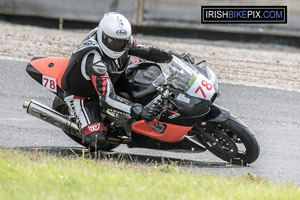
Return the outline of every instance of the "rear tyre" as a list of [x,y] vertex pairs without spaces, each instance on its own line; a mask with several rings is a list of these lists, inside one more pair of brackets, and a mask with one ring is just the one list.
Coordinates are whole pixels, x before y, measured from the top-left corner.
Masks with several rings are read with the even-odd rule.
[[[60,99],[59,97],[55,96],[55,97],[52,104],[52,108],[60,113],[65,115],[69,115],[69,112],[68,107],[65,102]],[[95,145],[91,144],[90,146],[82,144],[82,140],[78,135],[78,137],[74,135],[67,133],[69,132],[64,131],[66,135],[67,135],[73,140],[79,144],[86,147],[87,148],[92,152],[95,152],[96,150]],[[97,147],[97,150],[107,150],[105,151],[111,150],[119,146],[119,144],[110,144],[108,143],[101,147]]]
[[[205,122],[196,127],[197,133],[196,135],[203,145],[212,153],[218,157],[224,160],[233,164],[246,165],[254,162],[258,157],[260,152],[260,148],[252,132],[242,121],[235,117],[231,115],[225,122],[221,123],[214,122],[210,121]],[[212,142],[212,137],[215,142]],[[211,138],[209,141],[208,137]],[[210,134],[207,136],[205,135]]]

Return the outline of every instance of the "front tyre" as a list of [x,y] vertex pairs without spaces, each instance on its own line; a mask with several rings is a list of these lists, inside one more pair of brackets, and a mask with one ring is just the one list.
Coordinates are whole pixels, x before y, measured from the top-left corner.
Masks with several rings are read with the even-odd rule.
[[218,157],[224,160],[233,164],[246,165],[254,162],[258,157],[260,152],[260,148],[252,132],[242,121],[235,117],[231,115],[226,121],[221,123],[210,121],[203,122],[195,127],[197,132],[196,134],[200,142],[212,153]]

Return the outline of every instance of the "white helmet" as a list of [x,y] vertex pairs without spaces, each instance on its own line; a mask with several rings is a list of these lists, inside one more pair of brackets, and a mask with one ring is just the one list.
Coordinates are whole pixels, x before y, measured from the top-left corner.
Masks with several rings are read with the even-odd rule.
[[128,46],[130,40],[131,34],[131,26],[129,21],[122,15],[118,13],[112,12],[110,13],[106,13],[100,22],[98,28],[97,35],[97,39],[100,46],[102,50],[105,54],[111,58],[116,59],[122,56]]

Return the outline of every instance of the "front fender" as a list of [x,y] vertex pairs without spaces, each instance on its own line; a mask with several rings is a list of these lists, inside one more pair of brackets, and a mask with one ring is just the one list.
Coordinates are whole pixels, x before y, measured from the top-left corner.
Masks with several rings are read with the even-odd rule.
[[230,111],[227,109],[212,103],[211,108],[209,113],[203,121],[208,121],[221,123],[226,121],[229,117],[230,115]]

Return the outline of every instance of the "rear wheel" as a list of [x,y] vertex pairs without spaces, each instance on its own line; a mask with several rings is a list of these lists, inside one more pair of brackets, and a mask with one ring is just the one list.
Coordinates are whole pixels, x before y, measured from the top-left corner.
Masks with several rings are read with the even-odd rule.
[[260,152],[260,148],[251,130],[240,120],[234,116],[230,116],[225,122],[221,123],[213,122],[211,121],[203,122],[196,127],[197,132],[196,134],[198,138],[205,147],[212,153],[218,157],[230,163],[244,165],[252,163],[258,158]]
[[[52,104],[52,108],[60,113],[65,115],[69,115],[69,112],[68,107],[59,97],[55,96],[55,97]],[[66,135],[67,135],[73,140],[79,144],[84,146],[90,149],[90,151],[94,151],[96,150],[95,145],[91,144],[90,146],[84,145],[82,143],[82,139],[78,136],[73,135],[68,133],[69,132],[64,131]],[[97,147],[97,150],[110,150],[115,148],[119,146],[119,144],[110,144],[108,143],[101,147]]]

